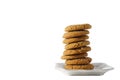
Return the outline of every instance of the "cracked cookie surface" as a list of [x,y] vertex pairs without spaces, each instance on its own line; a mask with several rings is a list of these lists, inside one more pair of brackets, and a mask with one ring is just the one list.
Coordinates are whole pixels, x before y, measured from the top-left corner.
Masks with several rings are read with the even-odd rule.
[[63,53],[63,55],[73,55],[78,54],[85,53],[91,50],[91,47],[87,46],[85,46],[77,49],[69,50],[65,50]]
[[70,31],[74,31],[86,29],[90,29],[91,27],[91,25],[89,24],[78,24],[74,25],[70,25],[65,28],[65,31],[69,32]]
[[88,41],[81,41],[79,42],[68,44],[65,45],[65,49],[74,49],[79,48],[83,46],[89,45],[91,43]]

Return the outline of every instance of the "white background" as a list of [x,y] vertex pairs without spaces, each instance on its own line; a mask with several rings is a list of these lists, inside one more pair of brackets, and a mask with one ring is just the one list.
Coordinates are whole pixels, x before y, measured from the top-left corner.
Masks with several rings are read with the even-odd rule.
[[[119,0],[0,0],[0,80],[48,80],[81,80],[109,80],[120,79],[119,72],[120,74],[120,60],[119,56],[120,52],[120,35],[120,4]],[[88,23],[92,25],[92,29],[90,31],[90,38],[92,50],[93,51],[89,52],[89,56],[93,58],[93,62],[103,62],[108,64],[114,67],[115,69],[109,72],[102,76],[67,76],[60,72],[56,70],[55,69],[55,63],[61,62],[65,62],[59,58],[63,55],[64,45],[62,42],[63,39],[62,36],[64,33],[64,28],[68,25],[72,24],[76,24],[80,23]]]

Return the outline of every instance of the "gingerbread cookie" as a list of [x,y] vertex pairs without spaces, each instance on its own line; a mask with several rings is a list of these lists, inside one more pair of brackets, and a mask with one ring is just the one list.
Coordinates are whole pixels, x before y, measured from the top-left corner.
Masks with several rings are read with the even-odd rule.
[[63,55],[72,55],[84,53],[90,51],[92,49],[88,46],[85,46],[78,49],[70,50],[65,50],[63,53]]
[[66,68],[64,69],[75,70],[80,70],[78,69],[83,70],[90,70],[94,68],[95,67],[91,64],[86,64],[88,65],[67,65],[63,66]]
[[78,31],[68,32],[63,35],[63,38],[70,38],[79,37],[90,33],[89,32],[88,30],[84,30],[82,31]]
[[65,28],[66,29],[64,30],[69,32],[70,31],[74,31],[86,29],[90,29],[91,27],[91,25],[89,24],[77,24],[75,25],[70,25]]
[[74,49],[79,48],[83,46],[89,45],[91,43],[88,41],[82,41],[78,42],[65,45],[65,49]]
[[83,35],[85,36],[82,36],[75,38],[64,39],[63,42],[63,43],[67,44],[77,42],[88,39],[89,37],[87,35]]
[[85,57],[89,54],[85,53],[81,53],[83,54],[79,54],[67,56],[64,55],[60,58],[64,59],[68,59],[66,60],[71,59],[78,59],[82,57]]
[[69,65],[82,64],[88,64],[93,60],[89,57],[85,57],[78,59],[66,60],[66,62],[65,63]]

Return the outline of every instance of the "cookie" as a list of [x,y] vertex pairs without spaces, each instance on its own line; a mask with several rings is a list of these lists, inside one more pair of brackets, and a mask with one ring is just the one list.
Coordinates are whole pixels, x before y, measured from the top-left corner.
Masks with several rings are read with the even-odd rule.
[[85,53],[81,53],[83,54],[70,55],[66,56],[64,55],[60,58],[63,59],[68,59],[66,60],[73,59],[78,59],[84,57],[85,57],[89,54]]
[[78,49],[70,50],[65,50],[63,53],[63,55],[72,55],[84,53],[90,51],[92,49],[88,46],[85,46]]
[[65,63],[69,65],[84,64],[88,64],[93,60],[89,57],[85,57],[78,59],[66,60],[66,62]]
[[88,41],[82,41],[78,42],[65,45],[65,49],[74,49],[79,48],[83,46],[89,45],[91,43]]
[[63,42],[63,43],[68,44],[72,43],[77,42],[88,39],[89,37],[87,35],[83,35],[85,36],[82,36],[75,38],[64,39]]
[[65,28],[65,31],[70,32],[68,31],[73,31],[86,29],[90,29],[91,27],[91,25],[89,24],[78,24],[74,25],[70,25]]
[[82,31],[77,31],[64,33],[63,38],[72,38],[79,37],[90,33],[89,32],[88,30],[84,30]]
[[88,64],[86,65],[65,65],[64,68],[70,70],[80,70],[78,69],[83,70],[89,70],[94,69],[94,68],[93,64]]

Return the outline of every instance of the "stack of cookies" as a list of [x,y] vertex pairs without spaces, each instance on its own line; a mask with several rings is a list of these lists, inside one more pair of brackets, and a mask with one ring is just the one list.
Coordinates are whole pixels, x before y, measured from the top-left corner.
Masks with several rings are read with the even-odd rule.
[[90,31],[86,30],[91,28],[91,25],[89,24],[79,24],[77,25],[71,25],[66,27],[65,29],[66,33],[64,33],[63,38],[65,38],[63,41],[63,43],[67,44],[65,46],[65,51],[63,52],[63,56],[61,58],[66,60],[65,63],[65,69],[78,69],[76,70],[80,69],[85,70],[89,70],[94,68],[95,67],[91,64],[89,63],[93,60],[89,57],[87,57],[88,55],[88,53],[86,53],[92,49],[88,46],[90,43],[87,39],[90,37],[86,34],[89,34],[89,32]]

